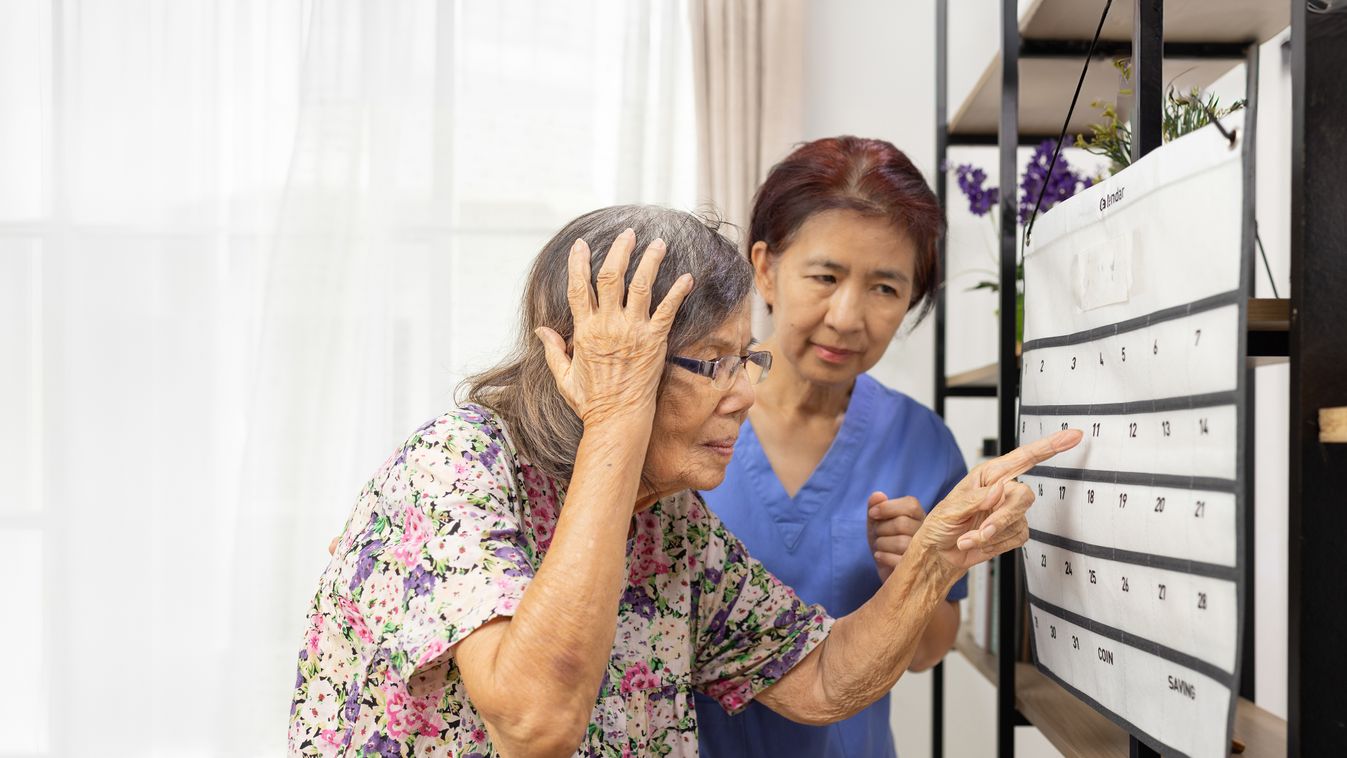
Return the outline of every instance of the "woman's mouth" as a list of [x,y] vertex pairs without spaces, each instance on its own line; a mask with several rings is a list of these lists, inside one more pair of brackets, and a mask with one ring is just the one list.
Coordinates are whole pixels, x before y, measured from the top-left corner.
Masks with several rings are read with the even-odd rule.
[[852,356],[856,355],[858,351],[848,350],[820,344],[814,342],[813,346],[816,356],[825,362],[835,364],[841,364],[850,360]]
[[735,442],[735,438],[727,438],[725,439],[704,443],[703,446],[715,453],[727,459],[731,457],[733,453]]

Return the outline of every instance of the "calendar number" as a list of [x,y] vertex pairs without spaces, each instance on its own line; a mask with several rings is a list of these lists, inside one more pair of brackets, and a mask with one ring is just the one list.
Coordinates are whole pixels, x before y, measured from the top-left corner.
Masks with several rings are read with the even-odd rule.
[[1040,566],[1042,567],[1046,567],[1047,565],[1046,556],[1045,554],[1041,554]]
[[1159,513],[1164,512],[1166,503],[1166,497],[1157,497],[1156,502],[1154,508],[1154,512]]
[[1044,373],[1045,367],[1045,360],[1041,360],[1040,363],[1040,373]]
[[1102,426],[1100,422],[1096,422],[1092,424],[1092,437],[1100,437],[1101,427]]
[[1078,650],[1080,649],[1079,639],[1077,635],[1072,635],[1072,641],[1073,649]]
[[1133,438],[1137,437],[1138,425],[1136,422],[1130,422],[1129,425],[1129,437]]
[[1087,491],[1087,503],[1092,505],[1095,501],[1095,492],[1092,488]]
[[1063,485],[1058,487],[1059,496],[1059,500],[1064,500],[1066,493],[1066,486]]
[[1165,438],[1171,436],[1171,424],[1167,419],[1162,422],[1162,433]]
[[1207,609],[1207,594],[1199,591],[1198,598],[1197,609]]
[[1126,362],[1126,357],[1125,346],[1121,346],[1121,358],[1122,362]]
[[1055,640],[1057,636],[1055,625],[1050,625],[1050,637]]
[[1071,365],[1070,369],[1074,371],[1076,367],[1077,358],[1073,355],[1071,361]]
[[1097,584],[1097,578],[1096,571],[1092,569],[1088,570],[1089,584]]
[[1197,346],[1199,344],[1202,331],[1201,329],[1195,329],[1195,339],[1194,346]]
[[1154,341],[1153,348],[1153,355],[1158,355],[1158,339]]
[[1127,503],[1128,497],[1127,493],[1120,493],[1119,498],[1119,508],[1121,509],[1125,508]]
[[1200,518],[1204,517],[1206,504],[1205,501],[1200,501],[1196,501],[1195,507],[1195,511],[1194,515],[1196,518]]
[[1130,588],[1129,583],[1127,577],[1122,577],[1122,592],[1130,592]]
[[1166,584],[1158,584],[1158,596],[1160,600],[1164,600],[1166,596]]
[[1207,418],[1199,418],[1199,431],[1201,435],[1209,435],[1209,426]]
[[1070,561],[1064,561],[1065,565],[1065,575],[1072,575],[1073,573],[1071,567]]

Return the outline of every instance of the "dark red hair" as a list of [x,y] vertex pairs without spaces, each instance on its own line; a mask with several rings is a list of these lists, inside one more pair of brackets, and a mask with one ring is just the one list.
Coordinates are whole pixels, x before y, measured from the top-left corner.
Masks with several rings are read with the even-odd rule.
[[772,255],[781,253],[810,216],[826,210],[843,209],[888,219],[898,231],[909,236],[917,251],[910,311],[916,313],[918,323],[932,307],[940,276],[936,246],[946,224],[935,194],[909,158],[888,141],[845,136],[820,139],[802,145],[773,167],[755,196],[749,230],[749,245],[763,241]]

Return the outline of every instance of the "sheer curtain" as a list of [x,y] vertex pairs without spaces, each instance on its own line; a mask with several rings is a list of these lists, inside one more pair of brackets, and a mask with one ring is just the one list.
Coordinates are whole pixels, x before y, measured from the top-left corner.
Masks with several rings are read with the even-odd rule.
[[0,689],[0,756],[281,754],[304,606],[358,488],[403,435],[450,403],[456,381],[494,358],[511,335],[525,266],[544,240],[577,213],[614,202],[649,201],[690,208],[695,202],[695,127],[686,5],[660,2],[398,2],[225,0],[7,0],[0,8],[0,552],[9,563],[1,628],[6,686]]

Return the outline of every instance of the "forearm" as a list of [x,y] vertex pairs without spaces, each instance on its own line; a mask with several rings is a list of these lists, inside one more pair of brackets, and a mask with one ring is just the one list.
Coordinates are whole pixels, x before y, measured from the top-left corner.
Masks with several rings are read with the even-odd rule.
[[929,621],[941,605],[955,578],[936,556],[915,545],[877,593],[856,611],[836,621],[827,639],[761,697],[768,706],[797,722],[811,724],[828,724],[848,718],[886,694],[911,664],[918,651]]
[[938,606],[920,640],[917,651],[907,670],[917,672],[927,670],[939,663],[953,646],[960,624],[958,601],[946,601]]
[[587,720],[611,655],[620,598],[625,582],[625,546],[651,425],[638,422],[587,430],[578,449],[575,468],[548,552],[527,588],[501,642],[496,661],[497,682],[529,682],[528,703]]

